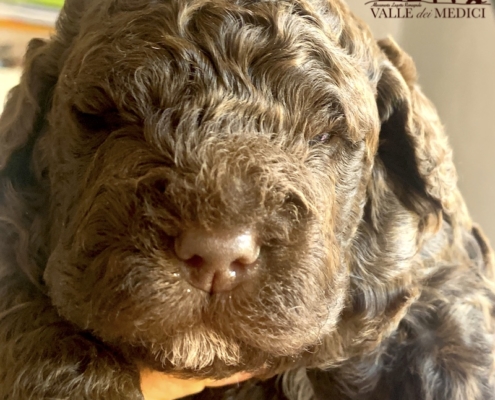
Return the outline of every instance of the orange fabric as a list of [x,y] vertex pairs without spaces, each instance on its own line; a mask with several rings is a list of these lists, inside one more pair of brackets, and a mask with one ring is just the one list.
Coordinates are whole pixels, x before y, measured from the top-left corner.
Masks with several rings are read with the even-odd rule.
[[15,21],[0,19],[0,28],[5,29],[16,31],[39,33],[46,35],[50,33],[54,32],[54,28],[48,26],[31,24],[18,21]]
[[181,379],[159,372],[143,369],[141,372],[141,387],[145,400],[172,400],[179,399],[186,396],[201,392],[206,387],[217,387],[242,382],[252,377],[252,374],[246,373],[238,373],[228,378],[216,381],[211,379],[199,380],[190,380]]

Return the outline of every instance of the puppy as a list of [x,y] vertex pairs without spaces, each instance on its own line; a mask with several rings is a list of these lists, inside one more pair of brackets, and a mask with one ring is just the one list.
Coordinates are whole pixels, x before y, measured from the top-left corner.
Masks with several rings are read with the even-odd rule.
[[391,40],[376,42],[365,25],[351,14],[341,0],[67,0],[51,40],[33,40],[28,47],[22,81],[10,94],[0,124],[0,398],[4,400],[49,399],[142,400],[140,371],[156,371],[180,379],[227,379],[238,374],[254,377],[242,384],[201,393],[195,399],[279,399],[482,400],[495,399],[493,255],[480,229],[472,223],[458,190],[451,152],[434,108],[418,89],[413,61]]

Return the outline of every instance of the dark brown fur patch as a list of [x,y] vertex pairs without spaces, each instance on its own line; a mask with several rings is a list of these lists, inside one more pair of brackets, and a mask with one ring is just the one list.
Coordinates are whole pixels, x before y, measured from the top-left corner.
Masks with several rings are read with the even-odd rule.
[[[4,400],[47,399],[141,399],[138,364],[184,377],[226,377],[240,371],[251,371],[259,377],[236,387],[205,391],[194,399],[293,399],[485,400],[494,399],[493,328],[493,254],[480,229],[473,225],[457,188],[451,151],[436,112],[418,88],[413,61],[391,39],[377,42],[341,1],[305,0],[270,1],[183,0],[67,0],[53,37],[48,41],[34,40],[28,49],[22,81],[10,94],[0,122],[0,398]],[[230,292],[209,294],[192,287],[184,278],[172,243],[183,231],[195,228],[212,231],[248,228],[257,233],[262,248],[254,278]]]

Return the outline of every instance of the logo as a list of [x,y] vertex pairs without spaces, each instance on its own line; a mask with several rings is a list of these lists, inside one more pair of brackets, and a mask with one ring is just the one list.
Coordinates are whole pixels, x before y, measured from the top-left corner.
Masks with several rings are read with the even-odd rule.
[[372,0],[365,3],[370,5],[373,17],[377,19],[410,19],[414,18],[425,19],[478,19],[485,18],[489,10],[490,4],[490,0]]

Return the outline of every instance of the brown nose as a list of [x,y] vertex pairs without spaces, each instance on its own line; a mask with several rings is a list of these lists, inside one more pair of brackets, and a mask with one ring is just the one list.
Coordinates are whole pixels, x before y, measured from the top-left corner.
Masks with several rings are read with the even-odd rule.
[[178,258],[184,262],[184,271],[189,282],[194,286],[209,293],[214,293],[230,291],[242,282],[249,278],[255,268],[259,254],[260,248],[252,231],[248,230],[235,233],[227,231],[208,231],[201,229],[189,229],[175,240],[175,251]]

